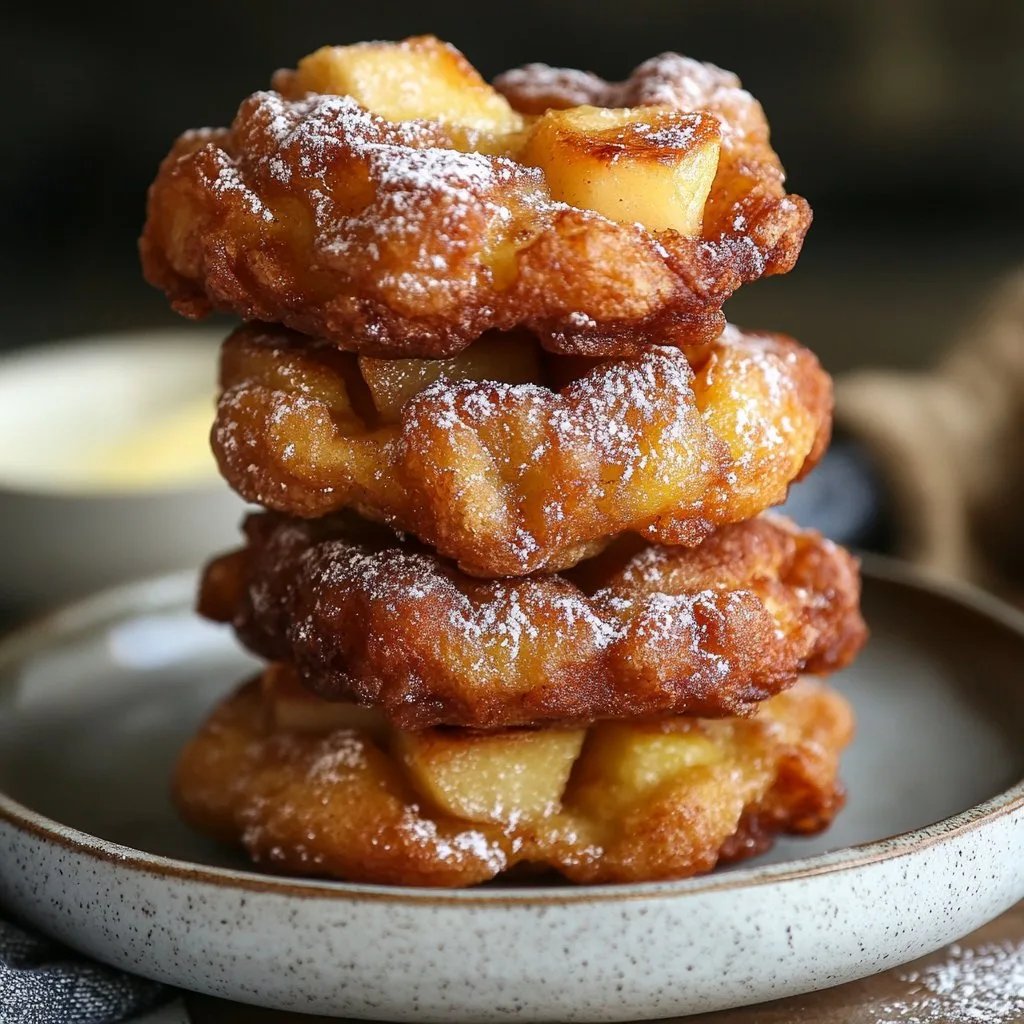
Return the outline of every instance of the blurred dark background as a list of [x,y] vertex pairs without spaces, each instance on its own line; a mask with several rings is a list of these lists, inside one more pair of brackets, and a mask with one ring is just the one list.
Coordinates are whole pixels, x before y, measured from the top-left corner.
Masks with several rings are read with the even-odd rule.
[[868,363],[918,365],[943,345],[996,275],[1019,260],[1024,192],[1024,4],[1010,0],[776,0],[772,3],[653,0],[577,3],[525,0],[514,4],[308,1],[302,4],[185,2],[168,5],[22,4],[3,16],[7,110],[4,120],[2,263],[3,347],[100,330],[177,322],[161,296],[141,282],[135,252],[147,183],[175,135],[187,127],[228,122],[243,95],[268,84],[271,71],[322,45],[432,31],[461,47],[486,76],[531,59],[576,66],[619,78],[647,56],[670,48],[735,70],[766,106],[792,189],[809,197],[817,216],[800,265],[791,276],[750,285],[729,304],[735,322],[790,331],[816,349],[833,371]]

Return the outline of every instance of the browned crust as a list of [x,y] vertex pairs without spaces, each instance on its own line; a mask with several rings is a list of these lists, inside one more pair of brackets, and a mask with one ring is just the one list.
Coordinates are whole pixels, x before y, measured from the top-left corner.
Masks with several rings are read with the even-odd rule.
[[[359,409],[359,364],[355,357],[280,328],[256,324],[241,327],[225,342],[221,364],[221,394],[212,442],[224,478],[249,502],[311,518],[346,508],[415,535],[474,576],[494,577],[564,569],[627,530],[659,543],[694,545],[723,524],[742,521],[785,499],[789,484],[814,467],[827,445],[832,415],[832,382],[812,353],[784,335],[746,333],[730,326],[707,350],[696,374],[680,350],[660,347],[596,366],[556,391],[556,381],[511,385],[471,380],[438,382],[407,401],[398,424],[380,424]],[[571,360],[552,356],[548,363],[554,379]]]
[[435,555],[335,520],[301,521],[261,513],[246,520],[247,548],[216,561],[206,570],[199,609],[210,618],[232,622],[242,641],[264,657],[294,664],[310,686],[323,696],[377,707],[399,728],[416,729],[442,724],[482,728],[686,714],[711,716],[748,714],[756,703],[790,685],[801,672],[828,672],[851,661],[867,635],[859,610],[859,577],[854,559],[816,533],[798,530],[781,520],[759,519],[721,529],[695,549],[648,546],[631,556],[614,548],[579,567],[580,587],[565,574],[486,582],[466,576]]
[[[577,883],[622,883],[682,878],[766,850],[780,833],[806,834],[826,828],[843,804],[843,789],[837,778],[838,757],[853,732],[852,713],[843,698],[807,679],[763,705],[753,719],[677,720],[636,728],[696,733],[716,746],[720,763],[684,771],[613,813],[596,798],[610,783],[585,744],[560,802],[543,820],[467,822],[431,804],[384,738],[345,728],[323,735],[282,732],[273,727],[256,683],[248,684],[220,706],[181,755],[175,778],[175,800],[184,817],[195,827],[226,842],[242,844],[255,862],[271,871],[394,885],[459,886],[477,884],[508,872],[552,870]],[[458,736],[448,733],[442,742],[456,745]]]
[[[442,125],[423,121],[391,123],[369,114],[347,97],[258,92],[243,102],[231,128],[186,133],[177,141],[151,186],[140,250],[146,280],[165,291],[178,311],[194,318],[216,309],[253,319],[280,323],[354,351],[379,355],[437,357],[459,351],[486,330],[528,326],[552,352],[623,356],[651,343],[700,346],[723,328],[722,303],[743,283],[793,268],[812,216],[805,199],[785,192],[782,166],[770,145],[764,112],[732,74],[669,53],[644,64],[621,86],[582,75],[579,95],[596,104],[659,104],[715,117],[721,124],[722,148],[719,169],[708,200],[701,238],[615,223],[595,213],[551,202],[541,173],[503,157],[453,153],[462,142]],[[523,109],[568,105],[572,96],[555,88],[538,103],[534,67],[499,78],[499,86]],[[501,253],[493,248],[498,223]]]

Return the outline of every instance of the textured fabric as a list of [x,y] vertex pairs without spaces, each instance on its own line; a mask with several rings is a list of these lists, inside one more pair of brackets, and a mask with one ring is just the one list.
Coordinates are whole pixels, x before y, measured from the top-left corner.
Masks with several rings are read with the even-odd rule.
[[170,996],[171,992],[162,986],[89,961],[59,945],[0,919],[0,1023],[5,1024],[114,1024],[131,1018],[155,1006]]
[[996,290],[981,314],[929,373],[865,371],[837,381],[836,425],[860,443],[878,465],[893,513],[893,553],[935,572],[969,580],[1019,602],[1024,596],[1024,546],[1020,526],[1024,493],[1024,274],[1018,271]]

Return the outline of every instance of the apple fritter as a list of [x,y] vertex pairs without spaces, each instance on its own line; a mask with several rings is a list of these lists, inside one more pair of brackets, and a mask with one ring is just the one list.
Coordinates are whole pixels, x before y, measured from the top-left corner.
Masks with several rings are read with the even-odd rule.
[[684,878],[768,849],[778,833],[811,834],[826,828],[843,804],[843,789],[837,778],[838,758],[854,730],[851,709],[839,694],[807,679],[761,705],[752,717],[709,720],[677,717],[654,723],[599,723],[587,729],[555,728],[481,733],[441,728],[404,734],[362,708],[316,700],[288,681],[289,671],[274,665],[269,683],[250,682],[220,705],[180,757],[174,785],[176,804],[191,825],[224,841],[243,846],[256,863],[272,871],[393,885],[462,886],[490,880],[513,868],[554,871],[575,883],[621,883]]
[[254,324],[241,327],[223,345],[220,397],[212,441],[223,475],[246,500],[289,514],[314,517],[346,508],[414,535],[472,575],[491,577],[563,570],[629,530],[659,543],[695,545],[722,524],[742,521],[785,499],[789,484],[815,466],[829,439],[832,405],[831,380],[812,353],[784,336],[748,333],[729,327],[707,351],[696,374],[681,349],[654,346],[634,356],[599,363],[544,353],[528,333],[486,335],[457,356],[443,360],[361,358],[280,328]]
[[687,346],[705,344],[723,329],[722,304],[742,283],[792,269],[812,216],[805,199],[785,193],[782,167],[770,144],[761,106],[727,72],[670,54],[650,61],[619,87],[581,76],[581,106],[556,87],[545,100],[536,82],[549,80],[533,67],[502,77],[511,102],[482,80],[457,50],[431,37],[322,49],[274,77],[275,91],[258,92],[243,102],[230,128],[188,132],[177,141],[150,189],[147,221],[139,244],[146,278],[169,295],[176,310],[195,318],[216,309],[293,328],[363,354],[396,357],[452,356],[487,330],[526,326],[553,352],[625,356],[651,343]]
[[246,519],[247,546],[212,562],[205,572],[198,609],[209,618],[232,623],[241,641],[265,658],[294,665],[308,685],[322,696],[377,708],[398,727],[411,730],[440,725],[485,728],[693,714],[716,716],[750,714],[755,704],[789,686],[801,672],[825,673],[849,663],[864,641],[865,627],[859,612],[859,573],[854,558],[815,532],[799,530],[784,520],[762,518],[722,528],[697,547],[614,546],[563,574],[486,581],[467,576],[434,554],[366,522],[292,519],[262,512]]

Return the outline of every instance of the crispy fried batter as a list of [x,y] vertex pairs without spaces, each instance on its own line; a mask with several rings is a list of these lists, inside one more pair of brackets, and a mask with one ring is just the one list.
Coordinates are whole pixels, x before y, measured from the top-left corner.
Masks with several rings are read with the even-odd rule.
[[[503,76],[500,83],[515,105],[530,113],[583,98],[589,103],[664,107],[673,118],[687,112],[685,143],[719,134],[721,149],[699,236],[671,230],[652,231],[553,200],[544,172],[520,162],[523,132],[510,129],[503,141],[443,120],[387,120],[361,107],[351,96],[330,95],[338,52],[327,49],[306,60],[307,69],[274,77],[278,92],[258,92],[243,102],[231,128],[186,133],[177,141],[150,190],[147,222],[139,245],[146,278],[169,295],[178,312],[197,317],[216,309],[287,326],[353,351],[376,355],[440,357],[459,351],[486,330],[528,326],[552,352],[624,356],[652,343],[692,346],[713,339],[723,327],[722,304],[742,283],[792,269],[812,216],[805,199],[785,193],[781,164],[769,143],[767,123],[760,105],[726,72],[669,53],[642,65],[620,86],[575,72],[576,93],[562,86],[567,79],[533,67]],[[412,53],[441,46],[429,37],[400,44]],[[469,92],[488,88],[473,74]]]
[[801,531],[782,520],[759,519],[721,529],[695,549],[648,546],[632,553],[613,547],[566,574],[488,581],[466,576],[433,554],[396,541],[384,528],[335,520],[294,520],[266,513],[247,518],[248,547],[218,559],[206,570],[199,610],[210,618],[232,622],[242,642],[266,658],[294,664],[312,688],[329,699],[347,699],[378,708],[399,728],[415,729],[442,724],[478,728],[679,714],[724,715],[749,713],[754,704],[790,685],[800,672],[826,672],[846,664],[861,646],[866,631],[858,610],[859,578],[856,563],[847,553],[811,531]]
[[826,828],[844,801],[836,764],[853,731],[852,711],[838,693],[806,680],[760,706],[754,717],[710,720],[675,718],[652,724],[603,723],[573,734],[551,730],[474,734],[456,729],[409,734],[347,721],[325,702],[319,729],[315,705],[291,726],[280,724],[273,698],[253,681],[223,703],[183,753],[175,776],[175,798],[184,817],[197,828],[228,842],[241,844],[258,864],[275,871],[395,885],[460,886],[487,881],[517,866],[554,870],[575,883],[620,883],[682,878],[767,849],[778,833],[810,834]]
[[627,530],[661,543],[695,545],[721,524],[745,520],[784,499],[790,482],[812,469],[827,444],[831,420],[831,380],[811,353],[783,335],[753,335],[730,327],[714,344],[696,375],[681,350],[656,346],[627,359],[599,364],[555,391],[560,375],[572,376],[573,359],[542,355],[531,337],[486,337],[451,361],[383,360],[355,357],[278,328],[249,324],[234,333],[222,349],[221,396],[212,443],[224,476],[248,501],[307,518],[346,508],[415,535],[474,575],[489,577],[559,570],[575,563]]

